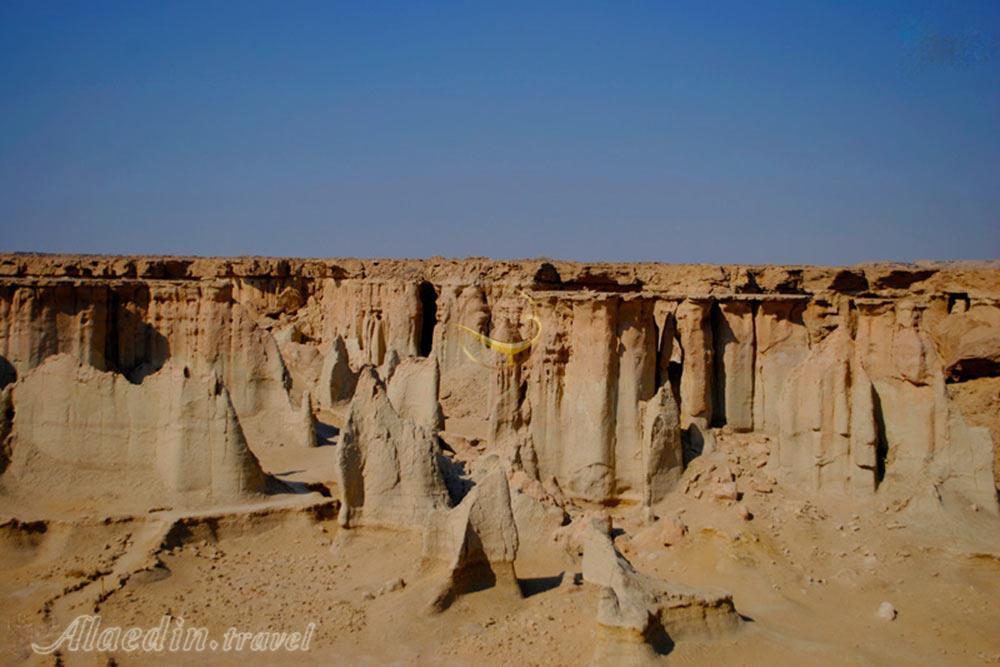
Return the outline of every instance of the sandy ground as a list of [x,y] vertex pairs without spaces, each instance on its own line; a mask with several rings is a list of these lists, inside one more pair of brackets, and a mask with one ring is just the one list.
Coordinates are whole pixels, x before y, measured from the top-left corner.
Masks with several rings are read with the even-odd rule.
[[[597,588],[579,581],[580,561],[554,540],[525,541],[516,563],[523,599],[490,589],[467,595],[442,614],[430,613],[428,604],[441,574],[421,565],[421,532],[337,528],[331,499],[314,492],[279,497],[266,503],[188,516],[160,513],[105,521],[99,517],[7,523],[0,529],[0,656],[5,664],[178,664],[178,653],[60,651],[59,655],[33,655],[30,642],[51,643],[78,614],[100,614],[102,626],[155,628],[165,614],[208,630],[210,639],[221,642],[227,630],[303,632],[314,623],[308,651],[207,650],[180,655],[184,664],[286,664],[302,662],[359,665],[573,665],[588,664],[602,640],[596,620]],[[735,436],[721,439],[721,451],[689,467],[681,486],[656,509],[659,515],[679,516],[689,533],[675,546],[641,550],[632,539],[643,526],[638,507],[613,507],[617,546],[639,570],[676,582],[729,590],[746,621],[737,633],[677,642],[663,655],[664,664],[807,665],[1000,665],[1000,552],[996,548],[998,521],[979,510],[920,500],[878,499],[874,505],[855,506],[845,501],[795,496],[794,491],[752,483],[761,474],[750,457],[732,455],[750,446]],[[287,481],[330,487],[332,447],[303,452],[291,450],[261,457],[265,467]],[[751,521],[741,517],[734,502],[717,500],[694,490],[715,466],[729,466],[744,489],[740,502],[754,513]],[[899,614],[893,621],[879,619],[876,613],[882,602],[890,602]]]

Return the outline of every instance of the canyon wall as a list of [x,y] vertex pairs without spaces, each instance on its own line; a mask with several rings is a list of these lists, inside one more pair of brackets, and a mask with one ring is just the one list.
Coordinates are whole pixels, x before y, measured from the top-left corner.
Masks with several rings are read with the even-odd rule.
[[[846,268],[577,263],[540,260],[333,260],[169,258],[0,255],[0,385],[19,385],[56,353],[141,387],[167,365],[183,365],[201,375],[213,372],[226,390],[251,450],[312,445],[311,400],[334,411],[349,400],[357,373],[366,365],[378,367],[393,399],[392,374],[400,360],[428,357],[435,365],[403,365],[411,386],[422,377],[437,395],[439,408],[421,398],[422,422],[449,435],[507,452],[534,478],[556,478],[566,493],[582,501],[654,503],[674,485],[685,463],[712,447],[718,429],[760,435],[771,441],[769,469],[778,481],[820,493],[864,498],[934,488],[996,513],[1000,424],[1000,264],[871,265]],[[467,328],[501,342],[535,341],[510,358],[480,344]]]

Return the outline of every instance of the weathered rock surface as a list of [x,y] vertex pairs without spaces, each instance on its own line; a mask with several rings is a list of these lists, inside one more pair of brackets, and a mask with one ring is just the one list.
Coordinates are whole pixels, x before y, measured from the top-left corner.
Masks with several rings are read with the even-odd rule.
[[521,544],[543,545],[551,543],[558,530],[568,522],[568,516],[565,510],[565,498],[553,479],[548,489],[544,484],[530,477],[522,469],[512,473],[509,477],[512,510],[519,538]]
[[368,366],[361,370],[359,380],[336,451],[338,484],[341,498],[340,521],[343,526],[378,525],[416,529],[422,528],[432,512],[449,506],[449,495],[437,463],[438,443],[432,431],[412,420],[400,416],[390,402],[386,389],[374,368]]
[[672,395],[670,384],[664,384],[651,399],[642,405],[644,414],[642,430],[643,444],[643,473],[645,477],[643,491],[643,502],[648,507],[657,503],[671,490],[676,486],[683,470],[683,447],[680,434],[678,409]]
[[678,544],[684,539],[688,531],[687,527],[678,517],[664,517],[636,533],[633,543],[639,551],[654,552],[666,547]]
[[435,431],[443,428],[444,420],[438,399],[439,389],[439,372],[436,360],[432,358],[411,357],[398,363],[387,383],[387,395],[392,405],[401,416],[412,420],[430,430]]
[[13,425],[13,406],[12,387],[8,386],[0,390],[0,474],[3,473],[10,461],[11,438]]
[[182,507],[228,504],[266,492],[266,479],[245,440],[226,388],[214,375],[201,376],[184,367],[168,364],[136,386],[122,376],[88,367],[68,355],[60,353],[26,374],[11,390],[13,419],[9,466],[0,479],[4,493],[27,499],[45,489],[54,489],[57,503],[84,508],[97,500],[103,510],[144,511],[152,506],[166,504]]
[[353,396],[357,381],[357,375],[351,368],[347,348],[343,338],[337,335],[323,357],[323,363],[317,385],[317,396],[320,404],[326,407],[348,400]]
[[606,664],[615,656],[620,658],[626,655],[643,662],[654,658],[675,640],[692,637],[711,637],[733,631],[739,626],[740,620],[729,594],[717,591],[700,590],[665,582],[640,573],[616,550],[606,530],[606,524],[592,520],[587,526],[584,539],[583,580],[601,587],[597,616],[598,623],[606,633],[595,657],[596,664]]
[[424,537],[424,558],[429,564],[442,563],[446,565],[447,574],[430,604],[433,610],[442,611],[452,604],[459,595],[495,587],[499,593],[515,597],[521,596],[513,566],[519,547],[518,532],[511,505],[511,494],[507,478],[502,469],[497,468],[480,480],[455,509],[435,513],[428,522]]
[[[689,459],[712,449],[719,427],[767,435],[774,442],[772,467],[784,482],[859,498],[920,493],[941,486],[995,513],[1000,467],[997,411],[1000,269],[996,263],[857,266],[851,268],[584,264],[569,262],[465,260],[328,260],[68,257],[0,255],[0,385],[10,384],[55,353],[68,353],[84,363],[138,380],[170,360],[200,373],[215,372],[226,387],[252,449],[311,442],[302,401],[307,391],[324,410],[352,395],[353,370],[366,363],[380,366],[397,412],[513,453],[518,466],[539,479],[555,477],[569,496],[585,501],[657,503]],[[506,342],[539,338],[510,368],[502,356],[480,348],[459,325]]]
[[816,490],[834,488],[842,493],[874,494],[879,474],[877,468],[878,426],[874,403],[874,389],[863,366],[856,358],[853,340],[845,329],[838,329],[812,350],[808,357],[787,376],[782,401],[785,408],[781,413],[779,445],[773,452],[775,465],[788,482],[805,485]]
[[76,284],[59,281],[47,284],[0,283],[0,351],[20,377],[55,353],[66,353],[97,369],[116,371],[136,382],[160,368],[169,359],[203,374],[215,372],[226,386],[252,447],[305,442],[304,434],[296,432],[296,408],[288,393],[290,379],[275,338],[259,323],[255,304],[237,302],[238,287],[223,281],[150,281],[102,281],[92,284]]

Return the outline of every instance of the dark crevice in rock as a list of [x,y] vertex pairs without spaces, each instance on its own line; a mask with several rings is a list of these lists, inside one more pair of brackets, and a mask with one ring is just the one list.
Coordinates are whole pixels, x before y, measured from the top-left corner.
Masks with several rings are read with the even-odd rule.
[[143,320],[142,315],[149,301],[148,288],[124,292],[117,290],[110,291],[108,296],[105,347],[104,354],[107,370],[117,371],[134,383],[141,383],[143,379],[159,370],[170,356],[169,344],[165,336]]
[[589,291],[618,293],[641,292],[644,287],[644,283],[637,279],[629,283],[621,283],[613,276],[607,273],[595,272],[585,269],[576,278],[566,281],[562,281],[558,284],[550,286],[550,289],[556,289],[566,291]]
[[712,417],[711,426],[716,427],[725,426],[727,422],[726,413],[726,395],[727,373],[724,357],[726,345],[737,342],[735,336],[718,303],[712,303],[710,314],[710,325],[712,333],[713,375],[713,381],[711,389],[712,405]]
[[1000,376],[1000,362],[994,359],[984,358],[970,358],[960,360],[949,367],[946,379],[947,383],[958,383],[981,378],[996,377]]
[[907,289],[916,283],[926,280],[938,272],[930,269],[920,270],[904,270],[896,269],[877,279],[874,286],[877,289]]
[[965,293],[950,293],[947,295],[948,301],[948,312],[951,313],[957,309],[961,312],[968,311],[970,304],[969,294]]
[[0,391],[9,384],[16,382],[17,378],[17,371],[7,358],[0,356]]
[[869,289],[869,284],[863,273],[846,270],[837,273],[834,277],[830,287],[834,291],[853,294],[863,292]]
[[305,482],[304,485],[307,490],[318,493],[322,496],[328,498],[333,496],[329,486],[321,482]]
[[873,384],[871,391],[874,410],[874,417],[876,429],[876,456],[875,485],[877,489],[885,477],[889,451],[889,447],[887,438],[885,421],[880,397]]
[[437,323],[437,305],[438,293],[431,283],[425,281],[420,283],[418,290],[420,303],[419,344],[419,356],[427,357],[432,353],[434,334]]
[[543,262],[535,274],[534,279],[536,288],[541,289],[558,289],[562,282],[560,275],[554,265],[548,262]]
[[[457,506],[471,490],[475,486],[475,482],[471,479],[464,463],[442,453],[437,453],[436,458],[437,465],[445,484],[452,506]],[[438,437],[438,442],[443,444],[442,440]],[[453,451],[449,446],[447,451]]]

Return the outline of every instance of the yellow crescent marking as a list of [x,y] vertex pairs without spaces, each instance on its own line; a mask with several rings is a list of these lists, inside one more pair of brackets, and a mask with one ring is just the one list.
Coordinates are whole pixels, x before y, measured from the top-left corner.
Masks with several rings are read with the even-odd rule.
[[[532,339],[516,342],[505,342],[496,340],[461,324],[455,325],[475,338],[485,347],[503,355],[507,358],[507,366],[513,366],[515,356],[531,348],[540,337],[542,326],[540,320],[532,309],[529,319],[536,323],[536,331]],[[462,349],[468,358],[481,364],[485,365],[478,359],[462,344]],[[534,304],[534,300],[522,290],[522,295]]]

